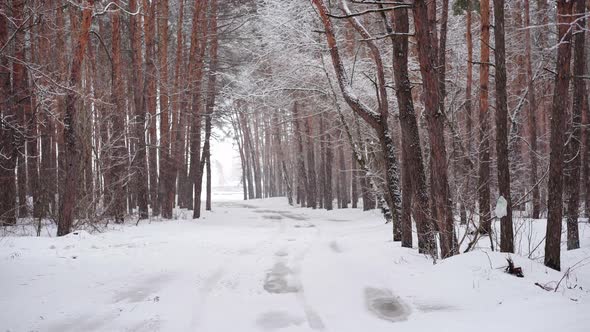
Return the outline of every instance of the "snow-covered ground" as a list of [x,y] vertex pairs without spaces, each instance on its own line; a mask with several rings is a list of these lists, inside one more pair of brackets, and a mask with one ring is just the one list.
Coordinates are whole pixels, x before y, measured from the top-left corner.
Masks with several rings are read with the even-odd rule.
[[[138,227],[131,224],[92,234],[80,230],[63,238],[7,236],[0,239],[0,331],[241,331],[398,331],[590,331],[590,231],[588,224],[581,222],[582,249],[562,254],[562,270],[573,267],[568,275],[545,268],[540,262],[517,255],[512,256],[517,266],[522,266],[525,278],[518,278],[503,272],[506,255],[482,250],[434,263],[415,249],[405,249],[390,240],[390,225],[384,225],[378,211],[366,212],[350,209],[330,212],[290,207],[284,198],[241,201],[239,194],[218,196],[212,212],[207,212],[199,221],[183,220],[141,222]],[[538,258],[543,248],[531,251],[542,238],[544,221],[521,221],[518,225],[517,248],[522,255]],[[554,288],[559,284],[556,292],[544,290],[534,283]]]

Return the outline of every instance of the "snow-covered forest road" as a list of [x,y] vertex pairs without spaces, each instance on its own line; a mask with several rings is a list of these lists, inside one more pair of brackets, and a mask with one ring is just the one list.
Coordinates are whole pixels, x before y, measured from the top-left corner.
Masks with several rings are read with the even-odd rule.
[[[390,240],[390,225],[384,225],[377,211],[363,212],[359,209],[327,211],[288,207],[285,198],[246,201],[228,200],[214,204],[214,211],[198,221],[183,220],[142,222],[139,226],[125,225],[103,233],[90,234],[80,231],[62,238],[44,237],[3,237],[0,244],[0,331],[261,331],[423,331],[434,328],[441,331],[513,331],[516,323],[519,331],[588,331],[590,320],[589,310],[590,270],[583,262],[556,292],[543,291],[535,282],[554,286],[564,275],[517,255],[513,260],[524,269],[525,279],[503,273],[504,255],[480,251],[455,257],[436,263],[412,249],[402,249]],[[589,255],[588,241],[583,241],[583,248],[563,258],[569,267]]]

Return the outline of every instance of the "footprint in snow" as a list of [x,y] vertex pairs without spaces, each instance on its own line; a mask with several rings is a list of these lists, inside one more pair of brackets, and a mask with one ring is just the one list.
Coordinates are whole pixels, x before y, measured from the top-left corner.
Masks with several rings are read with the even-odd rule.
[[289,281],[292,277],[293,271],[284,264],[279,262],[275,264],[271,270],[267,274],[263,287],[267,292],[277,294],[291,293],[295,293],[299,291],[298,287],[290,285]]
[[410,313],[410,309],[403,303],[399,297],[395,297],[388,289],[378,289],[369,287],[365,289],[365,301],[368,310],[379,318],[395,322],[406,320]]

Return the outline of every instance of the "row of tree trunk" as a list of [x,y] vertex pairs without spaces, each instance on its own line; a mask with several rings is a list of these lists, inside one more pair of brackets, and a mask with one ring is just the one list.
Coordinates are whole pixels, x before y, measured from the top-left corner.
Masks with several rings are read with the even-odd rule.
[[[399,3],[394,6],[380,2],[357,4],[352,11],[345,0],[329,7],[323,0],[314,0],[332,60],[334,75],[339,84],[341,96],[353,112],[373,128],[382,148],[380,152],[385,161],[379,170],[384,180],[382,189],[394,221],[394,240],[402,240],[402,245],[411,247],[412,217],[415,221],[420,251],[445,257],[458,253],[458,243],[454,227],[454,195],[457,200],[461,222],[467,224],[468,213],[477,215],[475,237],[468,246],[469,251],[481,236],[489,236],[494,249],[496,233],[491,223],[499,212],[499,251],[514,252],[513,208],[523,209],[524,202],[529,201],[533,218],[540,218],[542,209],[542,193],[546,192],[548,217],[545,264],[559,270],[562,212],[566,212],[568,249],[579,248],[578,224],[581,175],[588,164],[587,135],[582,124],[588,110],[587,92],[584,73],[586,69],[585,34],[588,5],[586,0],[558,1],[556,19],[558,30],[555,79],[549,78],[539,84],[532,49],[530,6],[528,0],[511,5],[509,29],[511,34],[521,36],[525,44],[524,54],[520,54],[506,44],[505,11],[507,4],[502,0],[483,0],[474,5],[471,0],[452,4],[455,12],[466,12],[467,70],[464,108],[466,115],[465,128],[450,120],[452,108],[447,109],[446,48],[449,1],[415,1],[410,4]],[[334,21],[346,21],[345,30],[354,30],[373,63],[374,104],[363,103],[353,87],[335,31]],[[387,84],[384,79],[383,55],[387,54],[385,45],[378,42],[388,36],[392,46],[393,74],[400,127],[401,191],[395,151],[388,128]],[[539,176],[538,113],[539,100],[536,90],[546,89],[552,86],[554,90],[551,117],[549,170],[547,179]],[[409,56],[417,57],[421,76],[420,90],[427,141],[421,140],[414,105],[415,95],[408,70]],[[518,188],[523,195],[514,203],[511,173],[519,155],[518,148],[529,154],[528,186]],[[474,136],[472,91],[474,63],[479,68],[478,133]],[[473,57],[473,14],[479,9],[479,62]],[[413,16],[415,49],[408,50],[408,17],[411,10]],[[547,17],[548,6],[546,1],[537,1],[539,23],[549,24]],[[459,194],[451,194],[449,170],[453,169],[454,181],[464,187]],[[446,127],[451,133],[452,165],[447,165]],[[492,189],[495,185],[491,170],[495,166],[497,173],[497,201],[492,203]],[[429,165],[423,162],[421,143],[425,145],[429,156]],[[545,32],[539,32],[541,47],[549,47]],[[520,124],[520,110],[526,106],[527,114],[525,124]],[[381,34],[374,32],[379,29],[368,18],[381,19]],[[471,181],[473,166],[477,164],[476,181]],[[509,78],[508,69],[519,73]],[[439,240],[438,252],[434,240],[435,234]],[[492,82],[496,91],[492,94],[489,88]],[[495,115],[495,123],[490,123],[492,111]],[[574,69],[570,69],[572,49]],[[573,95],[569,90],[569,83],[573,82]],[[495,137],[495,152],[490,146]],[[471,143],[477,137],[478,147]],[[471,199],[475,194],[477,198],[477,204]],[[543,135],[550,132],[543,127]],[[492,205],[499,207],[492,213]],[[495,127],[495,136],[490,132]]]
[[[199,218],[203,176],[207,173],[208,184],[206,208],[210,209],[210,142],[216,106],[218,49],[217,0],[199,1],[195,5],[175,0],[176,13],[170,10],[168,1],[131,0],[127,2],[113,1],[107,4],[86,0],[78,4],[68,1],[11,0],[1,4],[0,27],[0,95],[2,127],[0,133],[0,220],[3,225],[14,225],[18,217],[51,218],[57,222],[59,235],[65,235],[78,224],[104,218],[120,223],[135,212],[140,220],[156,215],[168,219],[173,218],[173,209],[178,206],[191,209],[195,218]],[[186,9],[193,9],[192,21],[184,20]],[[190,39],[185,40],[183,30],[188,26],[191,31]]]
[[284,112],[268,112],[266,117],[254,112],[248,102],[240,100],[232,104],[229,118],[236,134],[236,142],[242,166],[243,198],[250,199],[286,196],[290,204],[298,204],[303,207],[333,209],[334,199],[338,208],[358,208],[360,199],[365,210],[376,208],[373,189],[367,186],[367,172],[359,167],[356,154],[361,153],[363,158],[367,158],[366,152],[352,151],[345,138],[348,134],[355,135],[354,140],[365,140],[360,131],[352,133],[338,121],[337,114],[329,111],[314,113],[309,105],[295,100],[291,109]]

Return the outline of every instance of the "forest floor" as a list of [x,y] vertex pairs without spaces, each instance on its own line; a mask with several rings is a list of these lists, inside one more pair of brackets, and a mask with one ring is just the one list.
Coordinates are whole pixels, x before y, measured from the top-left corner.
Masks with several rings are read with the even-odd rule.
[[[545,224],[543,220],[517,220],[517,254],[511,256],[523,270],[524,279],[504,273],[506,255],[485,249],[490,239],[481,239],[481,249],[434,263],[431,259],[391,241],[391,225],[385,225],[378,211],[363,212],[359,209],[327,211],[290,207],[284,198],[242,201],[239,195],[225,195],[198,221],[187,220],[189,211],[178,212],[178,220],[168,221],[154,220],[114,227],[103,233],[75,232],[62,238],[6,235],[0,239],[0,331],[204,331],[208,332],[289,331],[323,330],[340,332],[383,331],[589,331],[590,322],[590,224],[580,223],[582,249],[562,253],[562,273],[542,266],[542,245],[534,249],[543,238]],[[548,287],[557,291],[544,290],[534,283]]]

